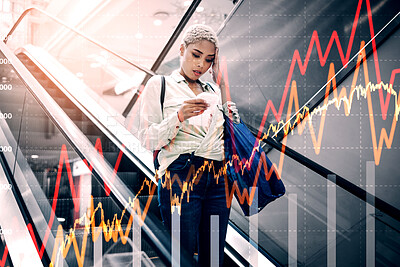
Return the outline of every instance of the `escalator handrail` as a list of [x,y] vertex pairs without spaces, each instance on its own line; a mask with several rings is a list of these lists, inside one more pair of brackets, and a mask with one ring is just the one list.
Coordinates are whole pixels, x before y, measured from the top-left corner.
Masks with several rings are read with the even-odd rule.
[[[79,156],[88,160],[93,168],[93,173],[105,181],[111,192],[118,202],[134,217],[135,212],[129,203],[127,199],[134,199],[134,195],[127,189],[118,176],[113,174],[113,170],[109,165],[105,164],[103,159],[92,144],[87,138],[72,121],[68,116],[32,75],[19,60],[9,49],[6,45],[0,42],[0,49],[8,59],[15,72],[20,78],[47,115],[58,128],[68,141],[70,145],[72,145]],[[148,236],[152,243],[161,255],[162,261],[171,261],[171,255],[160,240],[150,228],[151,221],[144,221],[142,227],[143,232]],[[113,181],[110,180],[113,176]]]
[[84,33],[75,28],[68,25],[61,20],[45,11],[35,7],[30,7],[25,10],[20,16],[2,42],[7,43],[10,37],[24,18],[28,14],[33,11],[36,11],[44,15],[62,25],[71,31],[79,35],[93,44],[97,46],[129,64],[130,65],[152,76],[156,74],[153,71],[146,68],[137,63],[133,62],[125,57],[117,53],[100,42],[90,37]]
[[263,140],[264,142],[272,147],[278,151],[283,153],[299,163],[304,166],[315,172],[348,192],[358,198],[375,207],[394,219],[400,222],[400,210],[392,205],[377,197],[373,195],[356,185],[352,183],[348,180],[340,176],[319,164],[315,162],[283,144],[277,141],[270,137]]
[[[228,222],[229,227],[230,227],[240,235],[241,237],[249,240],[249,244],[253,246],[254,248],[254,244],[255,244],[253,240],[251,240],[248,234],[240,228],[240,227],[230,220]],[[279,267],[284,266],[279,262],[269,253],[261,246],[258,246],[257,249],[261,255],[262,255],[275,266]],[[239,259],[242,257],[241,256],[238,252],[237,258]]]

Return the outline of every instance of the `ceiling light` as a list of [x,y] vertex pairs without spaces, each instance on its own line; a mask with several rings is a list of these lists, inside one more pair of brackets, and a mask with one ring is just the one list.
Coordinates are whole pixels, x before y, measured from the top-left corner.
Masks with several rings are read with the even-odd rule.
[[97,62],[94,62],[90,64],[90,67],[93,68],[97,68],[101,67],[101,64]]
[[157,19],[153,21],[153,23],[155,26],[159,26],[162,25],[162,21],[163,20]]
[[142,39],[143,38],[143,34],[139,32],[138,31],[135,35],[135,38],[138,39]]
[[170,14],[168,12],[164,11],[159,11],[153,14],[154,19],[155,18],[153,22],[154,25],[156,26],[160,26],[164,23],[162,22],[165,21],[169,18]]
[[40,157],[37,155],[31,155],[32,160],[33,159],[36,159]]
[[196,12],[200,12],[204,11],[204,7],[200,6],[199,5],[196,9]]

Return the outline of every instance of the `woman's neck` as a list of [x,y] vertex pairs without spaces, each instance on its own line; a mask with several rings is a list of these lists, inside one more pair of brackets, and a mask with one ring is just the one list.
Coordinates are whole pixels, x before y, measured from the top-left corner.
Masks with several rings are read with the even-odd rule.
[[186,75],[183,71],[181,68],[180,73],[185,79],[189,85],[194,85],[199,81],[197,80],[193,80],[186,76]]
[[180,73],[185,79],[190,89],[197,95],[203,91],[201,84],[197,78],[197,80],[193,80],[186,76],[182,69],[181,68]]

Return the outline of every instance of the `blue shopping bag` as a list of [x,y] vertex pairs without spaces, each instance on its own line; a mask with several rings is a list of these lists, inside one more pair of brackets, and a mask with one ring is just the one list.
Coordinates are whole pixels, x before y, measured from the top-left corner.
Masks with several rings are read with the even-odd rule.
[[[259,144],[259,142],[256,138],[241,120],[239,124],[234,123],[230,118],[224,115],[225,122],[224,125],[224,146],[225,152],[226,172],[230,183],[241,208],[246,216],[250,216],[250,205],[257,203],[257,212],[259,212],[270,202],[284,195],[285,191],[285,187],[276,170]],[[254,197],[257,188],[258,200],[256,203]]]

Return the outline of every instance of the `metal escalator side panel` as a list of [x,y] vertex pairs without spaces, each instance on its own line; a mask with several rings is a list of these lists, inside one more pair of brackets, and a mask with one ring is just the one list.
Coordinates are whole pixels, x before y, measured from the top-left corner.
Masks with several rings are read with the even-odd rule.
[[[26,159],[21,153],[20,148],[10,128],[5,119],[0,119],[0,138],[2,146],[11,147],[16,153],[2,153],[2,156],[7,165],[10,170],[14,184],[18,193],[22,197],[17,202],[26,207],[29,212],[26,216],[30,218],[20,230],[24,232],[28,224],[31,224],[35,237],[42,239],[45,235],[40,231],[35,229],[48,229],[47,223],[43,215],[45,211],[51,211],[51,206],[45,203],[38,205],[37,199],[42,199],[46,197],[41,190],[39,185]],[[54,237],[51,233],[47,239],[47,243],[50,245],[54,243]],[[43,251],[44,258],[48,258],[51,253],[46,247],[46,252]],[[42,244],[41,240],[37,240],[37,244],[41,245]],[[54,229],[57,229],[58,223],[56,221]],[[0,209],[0,210],[4,211],[8,209]],[[29,241],[33,241],[30,237]],[[7,216],[1,216],[7,218]]]
[[[2,214],[0,217],[0,223],[2,230],[7,229],[11,233],[3,235],[3,236],[7,244],[9,254],[15,266],[43,266],[42,262],[28,229],[24,218],[20,210],[20,208],[13,192],[14,188],[9,190],[0,189],[0,207]],[[1,151],[2,155],[0,167],[0,184],[9,184],[7,177],[10,173],[6,174],[4,168],[5,164],[3,154]]]
[[117,145],[120,150],[146,174],[146,176],[155,182],[154,173],[154,167],[151,152],[142,147],[139,140],[123,125],[123,121],[120,114],[115,113],[109,105],[96,94],[85,84],[44,50],[30,45],[19,49],[15,52],[24,54],[52,81],[67,98],[72,101],[74,105],[80,109],[105,135]]

